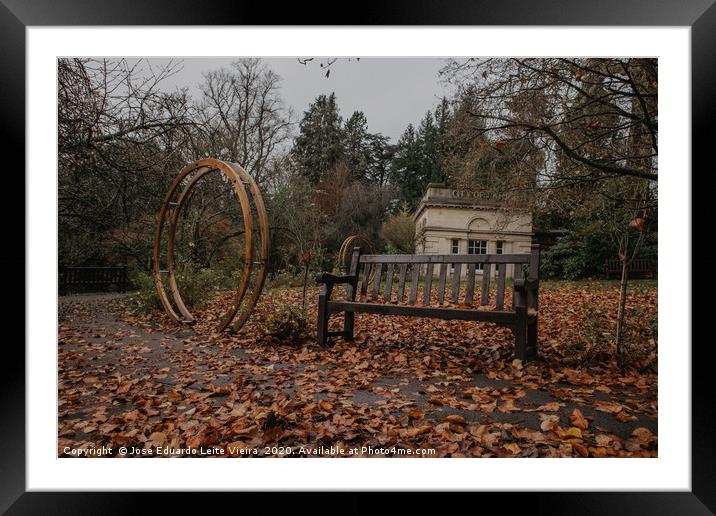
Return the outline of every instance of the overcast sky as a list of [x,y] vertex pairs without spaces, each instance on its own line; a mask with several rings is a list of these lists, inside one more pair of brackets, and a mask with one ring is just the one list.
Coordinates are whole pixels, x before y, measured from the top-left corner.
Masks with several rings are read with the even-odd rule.
[[[379,132],[389,137],[395,143],[409,122],[417,125],[427,110],[433,110],[443,95],[449,95],[451,90],[440,82],[437,71],[445,64],[445,59],[427,58],[382,58],[340,59],[331,65],[328,79],[319,64],[326,60],[317,58],[304,66],[294,57],[288,58],[267,58],[263,60],[282,78],[281,96],[287,105],[293,107],[298,119],[318,95],[335,92],[341,116],[346,119],[356,110],[362,110],[367,118],[370,132]],[[229,65],[236,58],[184,58],[182,71],[166,80],[164,88],[188,87],[195,96],[198,92],[197,86],[204,72]],[[149,59],[152,64],[162,65],[168,59]]]

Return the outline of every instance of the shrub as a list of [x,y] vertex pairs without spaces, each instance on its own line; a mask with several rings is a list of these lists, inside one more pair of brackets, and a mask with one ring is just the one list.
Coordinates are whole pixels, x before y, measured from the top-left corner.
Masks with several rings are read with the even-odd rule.
[[146,313],[163,308],[156,290],[152,274],[145,271],[136,271],[130,275],[131,281],[138,291],[130,297],[129,302],[131,308],[135,311],[142,313]]
[[642,306],[627,307],[623,337],[622,354],[618,359],[623,366],[640,366],[644,369],[655,365],[658,349],[658,318],[656,313]]
[[[212,294],[222,290],[233,288],[237,283],[238,277],[236,272],[232,273],[208,268],[200,269],[189,267],[181,267],[176,272],[177,283],[184,302],[189,308],[200,306],[211,298]],[[138,271],[132,275],[132,282],[138,290],[130,299],[130,305],[135,311],[146,313],[163,308],[156,290],[152,272]],[[170,296],[168,286],[165,281],[165,288]]]
[[588,314],[571,336],[571,344],[567,346],[574,354],[573,358],[582,366],[586,366],[595,360],[600,361],[608,361],[610,358],[610,344],[612,340],[612,336],[609,330],[610,326],[607,312],[597,310],[591,310],[587,307],[583,305],[582,309]]
[[597,232],[580,236],[570,233],[543,253],[540,266],[540,277],[570,280],[603,275],[603,266],[605,259],[617,256],[612,240],[606,235]]
[[195,307],[200,306],[204,303],[216,292],[230,288],[233,283],[231,276],[227,273],[209,268],[201,269],[185,268],[176,273],[178,285],[183,299],[187,307]]
[[380,236],[388,242],[388,246],[389,252],[396,251],[399,253],[413,254],[415,245],[415,233],[416,229],[410,213],[405,208],[398,213],[390,216],[386,222],[382,225]]
[[267,317],[263,318],[259,324],[261,333],[263,333],[263,337],[281,344],[286,344],[294,346],[300,346],[311,337],[313,324],[308,315],[307,311],[299,307],[295,307],[290,305],[284,305],[271,311]]

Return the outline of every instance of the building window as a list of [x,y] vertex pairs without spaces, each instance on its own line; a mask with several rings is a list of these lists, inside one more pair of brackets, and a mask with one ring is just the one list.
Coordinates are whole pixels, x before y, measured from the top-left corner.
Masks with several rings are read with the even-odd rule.
[[451,253],[454,254],[459,254],[459,239],[452,239],[451,242]]
[[496,241],[496,254],[504,254],[504,241]]
[[487,240],[469,240],[468,247],[468,254],[487,254]]
[[[468,254],[487,254],[487,240],[468,240]],[[483,270],[483,264],[476,264],[476,270]]]

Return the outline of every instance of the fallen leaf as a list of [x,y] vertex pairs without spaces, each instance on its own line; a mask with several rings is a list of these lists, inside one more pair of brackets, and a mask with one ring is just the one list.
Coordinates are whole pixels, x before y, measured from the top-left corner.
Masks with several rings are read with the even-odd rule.
[[575,408],[572,413],[569,420],[570,424],[574,427],[578,428],[582,430],[586,430],[589,424],[587,419],[583,415],[579,409]]

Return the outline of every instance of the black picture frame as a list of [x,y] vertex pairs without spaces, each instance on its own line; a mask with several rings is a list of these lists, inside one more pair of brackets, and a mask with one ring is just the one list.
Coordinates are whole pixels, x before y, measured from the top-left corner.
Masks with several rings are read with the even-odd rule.
[[[0,0],[0,85],[2,112],[0,132],[7,164],[11,156],[12,171],[6,167],[3,183],[5,198],[0,206],[6,242],[14,242],[13,251],[2,255],[7,296],[24,292],[17,271],[33,274],[25,266],[25,226],[17,223],[21,207],[7,200],[9,191],[14,199],[24,199],[24,162],[25,134],[25,29],[29,26],[58,25],[292,25],[300,24],[359,25],[526,25],[691,26],[692,114],[692,168],[714,168],[709,155],[716,139],[716,6],[713,0],[601,0],[595,3],[584,0],[457,0],[450,3],[400,0],[386,5],[362,2],[346,11],[336,3],[286,4],[279,8],[262,2],[165,0],[107,0],[100,2],[61,0]],[[490,501],[532,513],[565,514],[716,514],[716,458],[713,435],[715,405],[708,354],[711,341],[706,337],[699,346],[692,346],[692,488],[690,492],[630,492],[508,493],[480,493],[474,509],[487,508]],[[0,395],[3,403],[0,427],[0,510],[9,514],[93,514],[138,512],[158,495],[143,493],[25,492],[25,353],[16,340],[7,338],[4,343]],[[345,513],[373,512],[373,502],[356,492],[342,502]],[[184,494],[175,493],[161,502],[165,512],[176,506],[187,506]],[[678,322],[684,325],[684,341],[673,345],[691,346],[691,320]],[[420,497],[413,497],[402,506],[402,513],[424,504]],[[278,509],[283,498],[271,496],[272,509]],[[313,508],[336,511],[331,502]],[[6,320],[18,327],[19,315],[12,319],[6,311]],[[15,311],[24,310],[25,303],[14,300]],[[294,494],[283,502],[294,506],[298,503]],[[681,171],[685,180],[692,181],[688,171]],[[690,260],[692,250],[688,248],[685,259]],[[48,295],[54,292],[54,286],[48,286]],[[223,502],[213,498],[212,505]]]

